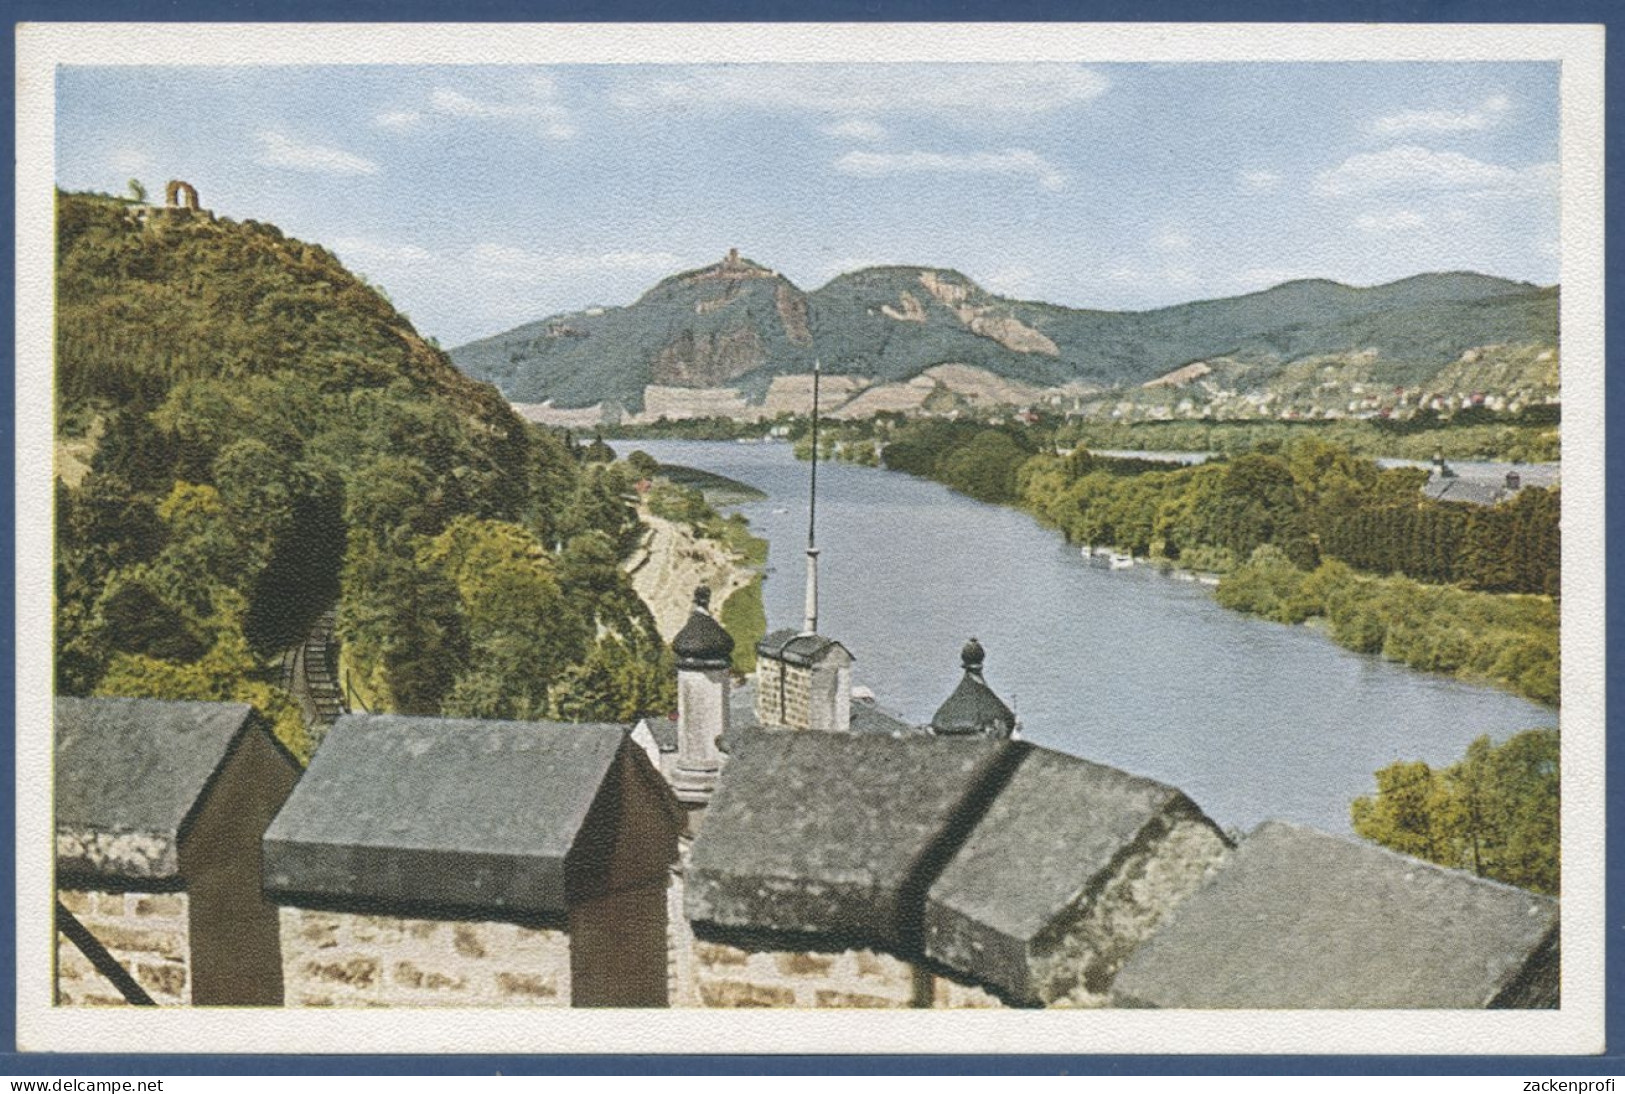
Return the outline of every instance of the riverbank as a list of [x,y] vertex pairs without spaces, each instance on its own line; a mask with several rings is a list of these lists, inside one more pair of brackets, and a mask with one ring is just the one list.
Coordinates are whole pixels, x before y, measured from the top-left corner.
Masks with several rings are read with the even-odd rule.
[[[669,643],[689,617],[695,588],[703,584],[711,589],[713,608],[738,626],[751,620],[739,617],[739,610],[728,611],[731,600],[743,593],[748,600],[748,588],[761,582],[760,562],[751,559],[746,549],[701,534],[694,526],[658,516],[643,506],[638,513],[647,530],[642,541],[625,566],[636,592],[653,614],[662,639]],[[736,642],[754,644],[755,639],[748,634],[735,634]],[[759,587],[755,599],[760,614]],[[765,621],[757,626],[765,633]]]
[[1117,459],[1081,447],[1064,457],[1022,446],[1022,436],[997,427],[929,423],[906,426],[883,452],[885,467],[925,477],[983,502],[1013,506],[1061,532],[1068,542],[1099,545],[1111,553],[1113,568],[1127,568],[1137,560],[1223,574],[1215,596],[1221,606],[1289,624],[1324,616],[1330,639],[1355,652],[1376,654],[1419,670],[1497,686],[1548,706],[1558,704],[1559,489],[1544,487],[1510,481],[1495,505],[1449,505],[1422,493],[1428,472],[1414,467],[1382,468],[1373,460],[1307,435],[1200,466],[1172,465],[1146,458]]
[[[1447,767],[1480,735],[1499,741],[1529,727],[1557,725],[1556,712],[1500,689],[1477,686],[1354,653],[1327,640],[1324,627],[1284,626],[1222,607],[1199,582],[1164,577],[1145,564],[1114,571],[1087,562],[1055,532],[1013,507],[985,505],[920,478],[833,462],[819,467],[820,628],[854,655],[853,684],[869,688],[885,708],[914,723],[927,722],[961,678],[959,650],[973,634],[987,650],[986,681],[1020,715],[1025,739],[1187,789],[1221,825],[1247,828],[1270,816],[1347,832],[1350,801],[1373,790],[1372,773],[1401,757]],[[784,444],[740,445],[729,442],[647,442],[648,454],[662,462],[695,466],[759,487],[769,498],[739,507],[752,534],[771,541],[771,570],[761,588],[771,627],[796,626],[804,614],[807,466]]]

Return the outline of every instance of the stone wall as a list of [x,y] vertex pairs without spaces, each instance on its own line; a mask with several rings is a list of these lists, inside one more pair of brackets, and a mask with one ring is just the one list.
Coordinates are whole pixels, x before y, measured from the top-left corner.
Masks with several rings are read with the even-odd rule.
[[681,868],[672,871],[667,888],[667,916],[668,1004],[673,1007],[695,1007],[701,1005],[697,980],[697,943],[684,910],[685,889]]
[[917,970],[914,966],[895,957],[865,949],[831,953],[792,951],[748,951],[724,944],[695,941],[692,964],[699,1006],[718,1008],[741,1007],[830,1008],[997,1007],[999,1002],[983,991]]
[[756,690],[758,721],[764,725],[781,725],[796,729],[807,729],[810,724],[811,683],[811,669],[794,665],[772,658],[759,656]]
[[1034,956],[1034,979],[1043,986],[1039,995],[1047,1005],[1098,1007],[1111,1005],[1109,986],[1124,962],[1149,938],[1179,903],[1226,862],[1229,852],[1222,836],[1209,825],[1194,819],[1176,821],[1160,839],[1126,854],[1112,877],[1093,898],[1080,900],[1071,916],[1062,919],[1050,931],[1044,951]]
[[812,1008],[855,1007],[903,1008],[911,1006],[915,990],[912,966],[893,957],[866,950],[851,950],[840,953],[812,953],[788,951],[750,952],[727,945],[696,941],[694,957],[697,993],[702,1007],[789,1007]]
[[280,914],[286,1006],[569,1006],[571,997],[569,936],[563,931],[487,921],[450,921],[377,916],[283,907]]
[[[191,1003],[191,990],[188,897],[183,892],[153,893],[59,889],[60,903],[95,937],[159,1005],[185,1005]],[[116,987],[101,975],[73,942],[58,934],[57,999],[61,1005],[123,1005],[127,1003]]]
[[919,971],[909,963],[889,955],[865,949],[840,952],[754,951],[697,939],[684,912],[685,876],[681,868],[674,870],[668,888],[668,995],[671,1007],[735,1008],[739,1007],[830,1008],[966,1008],[1002,1006],[996,998],[978,988]]

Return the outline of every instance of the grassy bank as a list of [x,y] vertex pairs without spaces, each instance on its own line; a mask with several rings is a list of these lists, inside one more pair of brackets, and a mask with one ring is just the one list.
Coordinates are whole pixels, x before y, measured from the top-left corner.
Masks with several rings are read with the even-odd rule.
[[[763,600],[763,578],[759,575],[730,597],[721,609],[719,620],[735,641],[732,662],[733,671],[742,677],[754,671],[756,659],[755,648],[766,632],[765,606]],[[756,540],[764,546],[763,555],[765,559],[766,540]]]
[[690,528],[695,536],[716,544],[718,555],[735,571],[754,572],[750,579],[737,586],[721,603],[717,618],[734,639],[733,671],[743,675],[755,669],[755,646],[767,631],[762,586],[769,546],[767,540],[752,534],[745,516],[737,513],[722,516],[715,507],[766,496],[755,489],[725,477],[691,468],[662,465],[645,501],[652,515]]
[[984,502],[1018,506],[1064,534],[1069,542],[1103,546],[1183,568],[1224,573],[1217,599],[1227,607],[1290,623],[1322,618],[1331,637],[1347,648],[1382,656],[1421,670],[1490,682],[1544,704],[1559,702],[1558,610],[1554,595],[1560,587],[1560,490],[1529,487],[1496,506],[1466,506],[1428,500],[1419,492],[1427,473],[1414,468],[1382,470],[1371,460],[1310,432],[1195,467],[1098,456],[1081,447],[1064,458],[1034,447],[1025,431],[966,423],[910,423],[883,452],[887,467],[927,477]]
[[1327,561],[1311,572],[1298,569],[1275,547],[1260,547],[1249,562],[1225,577],[1214,594],[1221,605],[1288,624],[1323,619],[1329,637],[1347,649],[1375,654],[1413,668],[1501,686],[1538,702],[1555,706],[1560,701],[1560,659],[1557,604],[1548,596],[1498,595],[1417,582],[1407,578],[1360,575],[1341,562]]

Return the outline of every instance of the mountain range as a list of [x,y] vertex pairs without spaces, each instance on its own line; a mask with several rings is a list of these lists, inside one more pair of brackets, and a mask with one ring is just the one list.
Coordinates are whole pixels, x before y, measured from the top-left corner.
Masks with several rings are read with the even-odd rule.
[[615,404],[631,411],[643,410],[649,389],[732,389],[744,402],[761,404],[775,378],[808,373],[817,359],[826,373],[878,385],[915,381],[938,365],[968,366],[1029,389],[1069,389],[1073,394],[1140,387],[1195,364],[1219,360],[1218,373],[1262,390],[1298,361],[1359,355],[1361,383],[1420,387],[1476,351],[1517,346],[1520,365],[1552,361],[1557,343],[1559,289],[1464,272],[1430,273],[1366,289],[1324,280],[1295,280],[1258,293],[1135,312],[1080,309],[995,296],[958,271],[911,266],[876,267],[845,273],[810,293],[767,267],[731,252],[720,263],[664,278],[631,305],[554,315],[453,349],[450,359],[469,376],[492,382],[514,403],[549,403],[560,408]]

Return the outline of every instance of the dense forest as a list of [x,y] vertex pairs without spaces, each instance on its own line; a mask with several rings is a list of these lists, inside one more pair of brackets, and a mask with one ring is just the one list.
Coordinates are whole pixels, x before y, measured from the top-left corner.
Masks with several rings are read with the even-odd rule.
[[259,708],[296,755],[313,748],[293,701],[277,686],[280,657],[334,603],[348,684],[374,709],[490,717],[624,718],[675,707],[669,654],[619,566],[642,531],[630,498],[634,472],[571,440],[522,423],[494,389],[465,378],[378,293],[321,248],[287,238],[273,226],[146,207],[102,196],[61,194],[58,201],[57,416],[60,467],[84,464],[59,475],[56,530],[56,682],[59,693],[244,700]]
[[[1500,506],[1482,507],[1431,501],[1419,493],[1428,473],[1416,468],[1384,469],[1310,432],[1263,442],[1244,452],[1196,466],[1104,457],[1081,448],[1056,456],[1049,434],[1033,429],[930,420],[903,425],[888,433],[880,453],[887,468],[932,478],[981,501],[1020,506],[1065,534],[1069,542],[1111,547],[1179,567],[1224,574],[1217,597],[1225,605],[1288,623],[1322,617],[1332,637],[1346,646],[1425,669],[1493,681],[1544,703],[1558,703],[1559,490],[1528,487]],[[858,454],[875,451],[873,445],[855,444]]]
[[1283,444],[1301,436],[1313,436],[1363,456],[1430,461],[1436,454],[1452,460],[1554,461],[1560,458],[1560,405],[1540,404],[1512,412],[1473,407],[1442,415],[1424,408],[1405,418],[1340,419],[1315,421],[1251,420],[1212,420],[1119,422],[1071,420],[1056,429],[1056,442],[1065,447],[1170,451],[1209,451],[1238,456],[1264,443]]

